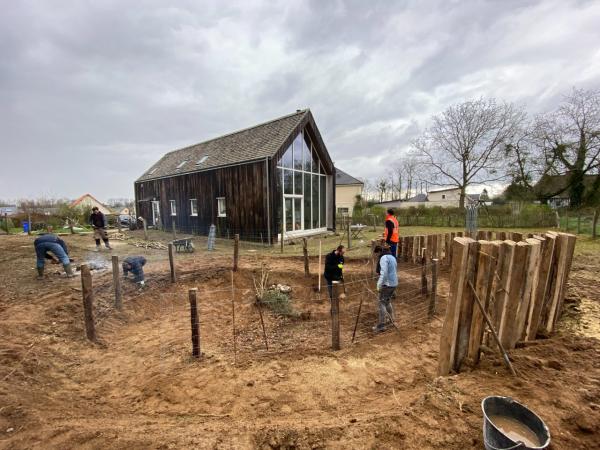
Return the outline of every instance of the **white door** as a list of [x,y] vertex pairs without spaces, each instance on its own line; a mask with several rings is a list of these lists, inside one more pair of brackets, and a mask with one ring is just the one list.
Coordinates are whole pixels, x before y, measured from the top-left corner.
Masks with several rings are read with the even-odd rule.
[[152,214],[153,224],[156,228],[159,225],[160,221],[160,205],[159,201],[152,201]]
[[304,204],[302,195],[284,195],[284,206],[283,210],[284,216],[284,232],[298,231],[304,229]]

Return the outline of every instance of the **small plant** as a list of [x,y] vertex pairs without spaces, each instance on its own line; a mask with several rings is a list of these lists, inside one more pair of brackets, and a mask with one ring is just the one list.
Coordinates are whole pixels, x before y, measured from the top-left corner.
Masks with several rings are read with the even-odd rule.
[[294,309],[292,305],[291,300],[288,294],[280,292],[278,289],[270,289],[265,291],[263,297],[261,298],[261,302],[269,307],[274,313],[279,314],[285,316],[297,318],[301,315],[296,311]]

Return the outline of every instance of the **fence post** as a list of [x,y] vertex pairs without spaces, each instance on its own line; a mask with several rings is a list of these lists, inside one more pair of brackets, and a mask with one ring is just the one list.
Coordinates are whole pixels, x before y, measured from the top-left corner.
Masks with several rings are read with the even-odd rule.
[[350,217],[348,217],[347,225],[348,239],[348,244],[347,248],[350,249],[351,247],[351,229],[352,221]]
[[427,273],[427,268],[426,264],[427,260],[427,249],[423,247],[422,251],[421,262],[421,294],[425,296],[426,296],[428,292]]
[[32,214],[28,214],[28,233],[26,234],[31,235],[32,228],[31,215]]
[[115,303],[115,307],[118,311],[122,309],[122,297],[120,277],[118,256],[113,254],[112,259],[113,282],[114,288]]
[[172,230],[173,240],[176,240],[176,227],[175,220],[172,216],[171,220],[172,226]]
[[8,216],[6,212],[5,214],[5,226],[7,235],[10,234],[10,231],[8,223]]
[[303,237],[303,248],[304,266],[305,276],[308,277],[310,276],[309,266],[309,262],[307,242],[307,238]]
[[174,258],[174,247],[173,243],[169,243],[168,246],[168,254],[169,258],[170,270],[171,282],[174,283],[176,282],[176,274]]
[[437,287],[438,265],[438,259],[432,259],[432,263],[431,270],[432,274],[431,291],[429,306],[428,314],[430,318],[434,315],[436,310],[437,294]]
[[284,218],[282,218],[281,225],[280,245],[280,251],[283,255],[284,249]]
[[199,358],[201,354],[200,339],[200,332],[199,319],[197,305],[197,288],[189,289],[188,294],[190,305],[191,330],[192,348],[192,356],[195,358]]
[[340,350],[340,333],[339,310],[339,300],[345,298],[340,282],[334,280],[332,284],[333,290],[333,294],[331,300],[331,309],[332,331],[332,350]]
[[238,269],[239,248],[239,234],[235,234],[234,237],[234,245],[233,266],[233,271],[237,271]]
[[321,272],[322,262],[322,242],[323,241],[319,240],[319,258],[318,277],[318,291],[320,294],[321,290],[321,280],[322,276]]
[[141,217],[139,218],[142,220],[144,233],[144,240],[148,241],[147,224],[145,218]]
[[375,215],[372,215],[373,223],[373,232],[376,232],[376,220]]
[[82,289],[84,312],[84,320],[87,339],[91,341],[96,341],[96,335],[93,314],[93,288],[91,272],[87,264],[82,264],[80,268],[81,273]]

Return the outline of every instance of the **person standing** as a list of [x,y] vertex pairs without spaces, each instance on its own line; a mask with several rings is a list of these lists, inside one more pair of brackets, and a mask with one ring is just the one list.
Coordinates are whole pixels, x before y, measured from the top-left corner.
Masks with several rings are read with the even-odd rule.
[[126,279],[130,271],[134,277],[134,282],[138,283],[139,285],[143,287],[145,283],[145,279],[144,274],[143,267],[146,263],[146,259],[142,256],[130,256],[125,258],[122,264],[123,274]]
[[395,216],[395,211],[392,209],[388,209],[385,224],[385,229],[383,235],[385,241],[390,248],[390,253],[395,257],[397,257],[397,248],[399,240],[399,224],[397,219]]
[[100,240],[102,239],[107,249],[112,249],[110,246],[107,231],[106,232],[107,223],[106,219],[103,213],[96,206],[92,208],[92,212],[90,216],[90,223],[94,231],[94,237],[96,245],[96,251],[100,251]]
[[56,235],[54,234],[45,234],[35,239],[34,244],[37,260],[36,266],[38,275],[37,279],[41,281],[44,277],[45,260],[48,259],[57,264],[61,262],[68,277],[74,277],[73,271],[71,265],[71,260],[68,255],[68,249],[65,242]]
[[393,296],[398,285],[397,268],[397,262],[395,257],[390,253],[390,249],[384,247],[382,251],[382,255],[380,259],[380,273],[377,285],[377,289],[379,293],[379,304],[378,302],[379,312],[378,323],[372,330],[377,333],[383,331],[388,320],[393,322],[394,318],[394,311],[391,302]]
[[325,260],[324,277],[327,283],[327,287],[330,299],[333,297],[333,281],[343,281],[344,249],[344,245],[339,245],[335,250],[328,254],[326,256]]

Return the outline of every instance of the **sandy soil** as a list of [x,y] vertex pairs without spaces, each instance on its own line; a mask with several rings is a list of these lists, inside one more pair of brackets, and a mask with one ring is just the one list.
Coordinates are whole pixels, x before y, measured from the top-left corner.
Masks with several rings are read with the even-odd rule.
[[[349,257],[347,298],[341,308],[342,351],[331,352],[328,303],[314,292],[315,278],[304,278],[302,262],[296,258],[266,258],[246,253],[234,281],[236,352],[234,357],[232,333],[230,255],[198,253],[178,256],[179,282],[170,284],[165,251],[140,249],[115,240],[115,254],[143,253],[148,259],[148,287],[140,292],[133,283],[124,283],[124,308],[121,313],[112,309],[111,272],[101,271],[93,274],[99,343],[91,344],[84,339],[80,280],[62,278],[51,265],[46,281],[35,281],[32,239],[26,236],[1,236],[0,247],[0,448],[278,448],[357,448],[456,449],[483,448],[480,401],[487,395],[510,395],[528,405],[544,419],[551,430],[554,449],[600,449],[600,341],[594,338],[599,322],[600,295],[597,285],[600,257],[586,254],[575,260],[565,315],[559,334],[511,353],[521,378],[511,378],[496,355],[486,355],[477,369],[445,378],[436,377],[441,318],[427,319],[418,290],[418,268],[405,267],[397,311],[401,327],[376,336],[369,331],[375,320],[374,302],[362,281],[369,265]],[[263,260],[272,268],[271,281],[291,285],[294,306],[303,317],[286,319],[263,309],[269,347],[266,351],[251,279]],[[190,325],[187,289],[199,288],[203,359],[197,361],[190,358]],[[109,253],[94,254],[90,237],[66,236],[76,260],[108,261]],[[364,300],[355,345],[350,342],[360,298]],[[442,312],[447,273],[441,272],[440,305]]]

